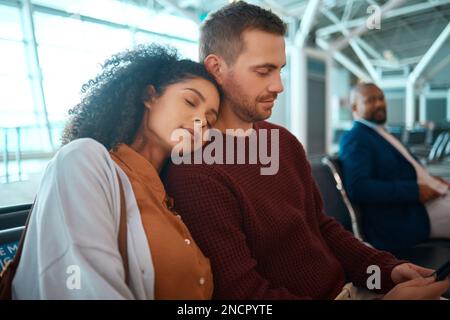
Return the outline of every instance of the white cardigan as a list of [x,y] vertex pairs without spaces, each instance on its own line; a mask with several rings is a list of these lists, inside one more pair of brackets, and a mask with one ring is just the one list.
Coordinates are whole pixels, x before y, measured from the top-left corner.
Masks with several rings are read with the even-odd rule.
[[[154,299],[154,271],[147,239],[144,231],[135,197],[128,177],[112,159],[105,147],[93,139],[83,138],[74,141],[62,147],[48,165],[41,181],[35,206],[31,216],[20,263],[13,281],[13,299]],[[129,278],[130,287],[126,286],[124,279],[124,268],[118,248],[118,236],[120,209],[120,191],[116,173],[119,173],[124,189],[127,207]]]

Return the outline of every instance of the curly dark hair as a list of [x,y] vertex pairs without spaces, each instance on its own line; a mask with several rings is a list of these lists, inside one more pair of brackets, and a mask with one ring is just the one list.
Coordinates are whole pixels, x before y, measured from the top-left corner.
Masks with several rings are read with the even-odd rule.
[[169,85],[181,82],[188,79],[201,78],[208,80],[219,89],[215,80],[206,70],[204,65],[187,59],[180,59],[176,49],[166,46],[152,45],[142,45],[132,50],[128,50],[114,55],[103,64],[101,72],[95,77],[83,85],[81,91],[83,95],[82,101],[69,111],[70,118],[63,132],[62,139],[62,145],[79,138],[93,138],[105,146],[108,150],[113,149],[120,143],[132,144],[143,117],[145,107],[143,102],[152,98],[148,91],[149,84],[155,88],[156,96],[161,96]]

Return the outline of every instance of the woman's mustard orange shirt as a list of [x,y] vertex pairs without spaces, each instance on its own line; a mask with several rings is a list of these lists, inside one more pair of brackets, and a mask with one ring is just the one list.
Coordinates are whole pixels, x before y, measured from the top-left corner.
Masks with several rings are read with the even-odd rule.
[[157,171],[146,159],[126,144],[120,144],[115,151],[110,152],[113,159],[127,175],[131,183],[136,198],[145,232],[148,240],[155,272],[155,299],[211,299],[213,290],[213,279],[209,260],[202,253],[196,244],[186,226],[177,213],[171,210],[170,199],[166,194],[165,190]]

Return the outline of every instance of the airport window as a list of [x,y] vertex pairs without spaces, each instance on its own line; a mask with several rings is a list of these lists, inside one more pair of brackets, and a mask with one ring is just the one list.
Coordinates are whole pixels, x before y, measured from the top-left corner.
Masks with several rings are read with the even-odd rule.
[[69,110],[79,102],[81,86],[98,72],[102,63],[113,54],[140,44],[155,42],[176,47],[182,57],[198,60],[197,40],[198,36],[198,29],[196,24],[188,19],[163,13],[152,12],[122,1],[91,0],[87,1],[69,1],[40,0],[30,2],[31,16],[27,13],[28,7],[16,1],[1,1],[0,6],[0,180],[0,207],[8,206],[32,202],[38,186],[39,179],[49,160],[60,145],[60,138]]

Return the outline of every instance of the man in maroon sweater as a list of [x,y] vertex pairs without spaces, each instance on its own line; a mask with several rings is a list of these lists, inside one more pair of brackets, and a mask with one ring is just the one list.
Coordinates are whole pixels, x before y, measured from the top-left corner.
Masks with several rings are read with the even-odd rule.
[[[167,191],[175,200],[175,208],[189,228],[195,240],[211,261],[214,277],[214,298],[223,299],[334,299],[341,291],[346,282],[351,281],[356,286],[365,288],[372,273],[367,272],[369,266],[379,267],[381,288],[376,292],[387,293],[384,298],[415,299],[439,297],[448,287],[448,282],[434,282],[434,278],[428,277],[433,271],[398,260],[390,254],[367,247],[345,230],[333,219],[324,214],[322,202],[303,148],[299,141],[285,129],[264,121],[270,116],[276,97],[283,89],[280,72],[285,64],[285,24],[274,14],[261,8],[241,2],[228,5],[210,16],[201,28],[200,57],[222,88],[224,94],[219,117],[214,127],[223,133],[223,141],[235,143],[220,154],[223,160],[212,164],[170,165],[164,178]],[[254,128],[260,149],[268,145],[273,162],[268,174],[263,174],[262,168],[267,167],[267,161],[251,162],[251,136],[231,136],[225,133],[227,129],[241,129],[246,130]],[[237,154],[237,141],[245,144],[244,154]],[[243,156],[244,164],[236,164],[238,156]]]

